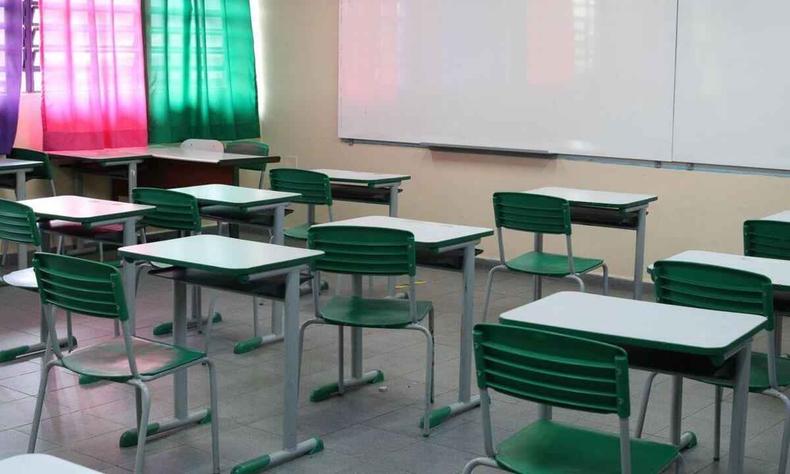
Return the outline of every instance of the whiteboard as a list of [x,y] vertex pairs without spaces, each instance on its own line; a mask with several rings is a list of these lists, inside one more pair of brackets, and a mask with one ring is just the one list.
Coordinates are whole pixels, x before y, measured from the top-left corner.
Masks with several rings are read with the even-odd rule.
[[677,78],[674,153],[675,161],[781,169],[790,169],[790,0],[760,0],[749,2],[730,0],[680,0],[678,27]]
[[339,39],[339,104],[338,135],[343,138],[497,148],[667,161],[671,159],[676,11],[676,0],[458,0],[341,0]]

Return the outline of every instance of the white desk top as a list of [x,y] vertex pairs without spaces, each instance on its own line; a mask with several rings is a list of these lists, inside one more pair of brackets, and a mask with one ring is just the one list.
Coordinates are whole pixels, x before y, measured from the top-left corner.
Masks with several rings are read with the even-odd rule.
[[371,185],[390,183],[397,183],[410,179],[410,175],[376,173],[345,170],[329,169],[314,169],[313,171],[322,173],[328,175],[331,181],[338,183],[351,183]]
[[157,242],[123,247],[119,248],[119,254],[125,258],[160,262],[180,267],[197,269],[232,275],[241,276],[284,268],[289,268],[308,263],[324,253],[319,251],[271,244],[213,235],[197,235],[188,237],[166,240]]
[[409,231],[413,233],[417,244],[439,248],[478,240],[483,237],[493,235],[492,229],[459,225],[439,223],[383,216],[367,216],[318,225],[317,227],[342,225],[374,227],[396,229]]
[[690,250],[672,256],[664,260],[681,261],[713,265],[751,272],[763,275],[769,278],[774,286],[786,287],[790,288],[790,261],[769,258],[755,257],[724,253],[695,250]]
[[544,195],[566,199],[572,204],[608,207],[625,208],[642,205],[658,199],[657,195],[623,193],[580,189],[559,187],[544,187],[526,191],[527,193]]
[[790,222],[790,211],[783,211],[776,214],[762,218],[761,220],[765,220],[785,222]]
[[267,157],[219,152],[193,149],[186,149],[179,146],[173,146],[169,147],[149,147],[151,157],[171,160],[217,164],[223,162],[244,161],[253,161],[266,159]]
[[50,455],[37,453],[35,454],[25,454],[13,456],[0,461],[0,473],[50,474],[54,473],[61,474],[99,474],[99,472],[70,462]]
[[155,207],[151,206],[127,203],[123,202],[97,199],[79,196],[62,195],[57,196],[25,200],[19,202],[30,207],[40,217],[48,219],[57,219],[84,223],[97,222],[124,218],[143,214]]
[[727,351],[735,344],[760,330],[766,321],[764,317],[746,314],[715,311],[577,292],[559,292],[501,314],[501,322],[530,324],[548,330],[553,329],[602,336],[606,340],[653,348],[711,355]]
[[266,190],[221,184],[206,184],[172,189],[176,191],[192,195],[203,204],[233,205],[243,207],[257,206],[269,204],[274,204],[282,202],[288,202],[300,196],[298,193],[284,192]]
[[237,154],[187,148],[177,146],[157,146],[116,148],[93,150],[79,150],[52,152],[49,154],[55,158],[66,157],[97,161],[129,161],[140,160],[150,157],[173,160],[216,164],[225,162],[267,160],[271,158],[252,155]]

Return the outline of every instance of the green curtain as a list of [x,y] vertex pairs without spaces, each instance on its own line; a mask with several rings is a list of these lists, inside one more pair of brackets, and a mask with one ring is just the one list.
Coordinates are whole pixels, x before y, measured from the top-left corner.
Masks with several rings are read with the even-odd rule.
[[144,0],[145,39],[147,76],[149,142],[154,143],[178,142],[190,138],[209,138],[223,140],[260,137],[260,126],[258,114],[253,37],[249,2],[245,0]]

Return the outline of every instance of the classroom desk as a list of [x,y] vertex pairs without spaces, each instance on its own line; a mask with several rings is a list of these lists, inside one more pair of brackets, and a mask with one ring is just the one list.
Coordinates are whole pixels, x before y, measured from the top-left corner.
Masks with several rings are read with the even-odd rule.
[[[634,288],[633,293],[634,299],[641,299],[643,291],[646,216],[649,204],[659,198],[655,195],[610,192],[558,187],[545,187],[525,191],[529,193],[557,197],[565,199],[571,204],[571,221],[576,224],[601,227],[609,227],[636,231],[635,261],[634,268]],[[536,234],[535,238],[536,250],[542,250],[542,234]],[[538,285],[541,279],[537,279]]]
[[50,455],[34,453],[13,456],[0,460],[0,472],[7,473],[48,474],[56,473],[59,474],[100,474],[99,472]]
[[[472,329],[474,322],[475,247],[483,237],[493,235],[492,229],[381,216],[368,216],[322,224],[318,226],[363,226],[405,230],[413,233],[417,247],[439,253],[460,249],[464,249],[463,270],[463,290],[462,299],[463,309],[461,321],[459,376],[458,401],[433,411],[431,417],[431,427],[435,427],[451,417],[469,410],[480,404],[479,396],[471,397]],[[352,377],[346,384],[347,388],[367,383],[378,375],[378,370],[362,373],[362,328],[352,328]],[[361,294],[362,290],[361,285],[355,283],[354,294]]]
[[[299,347],[299,273],[324,252],[230,238],[216,235],[198,235],[119,248],[119,253],[125,261],[132,263],[136,261],[157,261],[186,270],[195,270],[225,277],[232,277],[241,282],[249,282],[256,279],[282,275],[286,275],[284,336],[285,342],[284,380],[283,450],[245,462],[243,466],[252,469],[265,466],[272,467],[304,455],[320,451],[323,445],[317,437],[298,443],[297,436],[298,381]],[[158,432],[167,431],[198,423],[208,415],[217,416],[205,410],[189,413],[187,395],[187,370],[174,373],[174,408],[175,418],[158,424]],[[174,345],[186,345],[187,315],[187,283],[175,279],[174,284],[173,301]]]
[[[173,190],[191,195],[197,199],[200,207],[215,205],[232,206],[249,213],[270,209],[274,209],[274,216],[272,230],[272,243],[280,245],[284,244],[284,224],[285,210],[293,199],[301,195],[297,193],[283,192],[219,184],[207,184],[189,187],[175,188]],[[255,334],[254,338],[237,343],[237,349],[246,348],[245,352],[271,342],[282,340],[282,310],[280,304],[274,303],[272,309],[272,333],[262,337],[258,336],[257,318],[255,322]],[[200,304],[192,304],[193,312],[193,319],[201,318]]]
[[[176,146],[158,146],[136,147],[90,150],[50,152],[49,156],[53,161],[82,170],[111,170],[120,167],[126,167],[126,177],[128,181],[128,195],[131,196],[132,190],[138,186],[138,165],[146,160],[155,159],[171,162],[191,163],[192,167],[189,173],[183,176],[179,181],[190,180],[192,175],[202,166],[217,167],[233,167],[233,184],[238,184],[238,167],[246,165],[264,163],[275,163],[281,161],[279,156],[261,156],[237,154],[190,149]],[[81,183],[78,178],[75,192],[81,192]],[[160,187],[168,187],[163,185],[168,183],[153,182]]]
[[[52,220],[62,220],[81,224],[83,226],[88,227],[119,223],[123,223],[123,242],[127,245],[136,243],[136,223],[146,213],[155,208],[151,206],[88,198],[79,196],[63,195],[19,201],[32,209],[38,218],[43,221]],[[134,315],[134,300],[136,281],[135,269],[133,265],[123,264],[122,269],[126,299],[129,306],[130,314]],[[34,352],[44,348],[44,330],[42,326],[41,337],[41,343],[30,347],[28,352]],[[133,318],[131,328],[135,328]],[[46,238],[41,241],[46,242]]]
[[[790,289],[790,261],[786,260],[766,258],[697,250],[688,250],[672,256],[664,260],[699,263],[718,266],[760,274],[770,279],[776,296],[776,292],[782,292],[784,296]],[[777,352],[781,354],[783,317],[776,317],[773,334]],[[652,272],[652,265],[647,269]]]
[[790,211],[784,211],[765,217],[759,220],[775,221],[784,222],[790,222]]
[[[571,334],[624,346],[629,354],[629,363],[642,369],[670,373],[673,377],[673,390],[670,431],[673,444],[684,447],[692,438],[681,435],[682,377],[700,375],[686,372],[687,361],[710,361],[711,367],[721,367],[728,359],[735,358],[734,387],[730,448],[729,472],[735,474],[743,472],[752,337],[763,329],[766,320],[762,316],[715,311],[575,292],[561,292],[503,313],[499,322]],[[541,414],[551,417],[550,407],[542,407]],[[682,358],[680,363],[667,363],[667,360]]]
[[[0,159],[0,175],[11,174],[16,175],[16,188],[15,190],[16,200],[19,201],[26,199],[26,174],[32,171],[36,168],[42,165],[42,162],[25,160],[11,159]],[[18,269],[24,269],[27,265],[27,247],[24,245],[18,245]]]
[[376,173],[331,169],[315,169],[311,171],[323,173],[328,176],[332,185],[332,195],[334,200],[389,205],[389,217],[398,217],[398,202],[399,188],[402,182],[410,179],[410,175]]

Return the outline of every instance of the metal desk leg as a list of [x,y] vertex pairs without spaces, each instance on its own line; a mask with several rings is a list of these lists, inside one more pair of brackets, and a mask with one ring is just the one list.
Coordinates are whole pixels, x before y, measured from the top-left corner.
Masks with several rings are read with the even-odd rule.
[[683,377],[679,375],[673,375],[671,380],[672,396],[671,408],[670,431],[671,442],[682,450],[691,448],[697,445],[696,435],[691,432],[681,433],[682,405]]
[[[239,342],[234,347],[234,353],[239,354],[246,353],[268,344],[281,341],[283,340],[283,319],[284,315],[282,302],[274,301],[272,305],[271,324],[271,333],[263,336],[258,335],[258,299],[254,297],[254,324],[255,332],[253,337]],[[284,224],[285,208],[288,204],[283,204],[275,207],[274,212],[274,219],[272,233],[272,243],[278,245],[283,245],[284,241]]]
[[[363,332],[362,328],[356,327],[351,327],[351,378],[343,379],[342,393],[338,382],[334,382],[320,387],[314,390],[311,394],[310,400],[314,402],[319,402],[348,391],[365,385],[378,383],[384,380],[384,373],[380,370],[374,370],[363,373]],[[362,275],[352,275],[352,291],[354,296],[362,296]]]
[[464,286],[463,293],[463,311],[461,323],[458,401],[446,406],[433,410],[430,419],[431,428],[437,426],[451,417],[467,411],[478,406],[480,402],[479,396],[471,396],[471,371],[473,342],[472,333],[474,322],[474,292],[475,270],[475,242],[472,242],[464,248],[463,273]]
[[646,218],[647,208],[646,207],[639,209],[638,220],[638,226],[636,232],[635,264],[634,269],[634,284],[633,295],[634,299],[639,300],[642,298],[643,292],[643,276],[645,269],[644,264],[645,248]]
[[[542,298],[542,278],[538,275],[534,275],[533,301],[536,301]],[[534,252],[543,252],[543,234],[539,233],[534,233]]]
[[318,438],[311,438],[305,441],[299,442],[297,436],[298,399],[299,377],[299,349],[298,345],[299,333],[299,268],[290,270],[287,276],[286,289],[284,330],[285,334],[284,391],[283,436],[283,449],[278,451],[257,457],[237,465],[231,470],[231,474],[249,474],[280,465],[305,455],[314,454],[323,450],[323,442]]
[[[19,201],[26,199],[26,170],[19,170],[15,172],[16,178],[16,199]],[[27,268],[28,252],[27,246],[24,244],[19,244],[17,247],[17,251],[18,269],[21,270]]]
[[132,197],[133,191],[137,186],[137,162],[130,162],[128,165],[128,202],[132,202]]
[[748,404],[748,392],[750,376],[751,362],[751,341],[748,341],[738,353],[736,361],[736,368],[733,398],[730,444],[729,467],[728,472],[731,474],[739,474],[743,472],[745,451],[746,429],[746,424]]
[[[176,430],[194,424],[202,424],[210,421],[211,414],[210,410],[206,409],[191,413],[188,412],[188,394],[187,369],[183,369],[174,373],[174,418],[159,422],[148,423],[147,436],[168,431]],[[184,282],[174,281],[173,288],[173,320],[174,331],[173,344],[180,346],[186,346],[187,319],[187,286]],[[125,431],[120,438],[120,447],[129,447],[137,444],[137,428]],[[149,438],[148,442],[153,441]]]
[[[399,182],[397,184],[389,188],[390,192],[389,201],[389,217],[398,217],[398,210]],[[395,277],[388,277],[387,282],[387,294],[391,297],[395,297],[395,289],[396,281]]]

